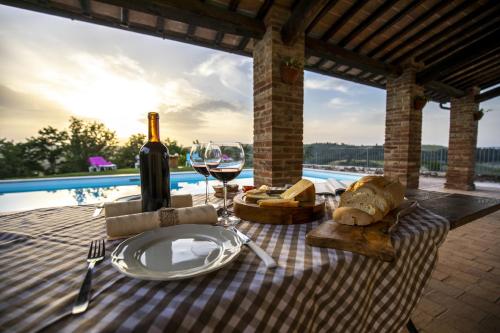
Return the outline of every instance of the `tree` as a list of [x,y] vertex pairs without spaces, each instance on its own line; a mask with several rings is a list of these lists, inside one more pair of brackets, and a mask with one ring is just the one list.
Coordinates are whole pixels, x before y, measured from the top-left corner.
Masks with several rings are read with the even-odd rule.
[[69,128],[69,144],[67,147],[67,160],[65,164],[65,171],[84,171],[88,169],[88,158],[92,156],[100,155],[108,158],[113,155],[117,144],[116,133],[110,130],[103,124],[96,121],[92,122],[85,121],[71,116]]
[[134,134],[130,136],[125,145],[117,149],[116,157],[114,162],[118,165],[122,167],[134,167],[136,159],[136,157],[139,153],[140,149],[144,144],[147,140],[145,135],[138,133],[139,134]]
[[171,139],[167,137],[163,142],[167,147],[169,151],[169,155],[171,156],[177,153],[179,156],[178,165],[184,165],[186,162],[186,158],[187,148],[184,148],[182,145],[178,144],[177,140],[173,139]]
[[173,155],[176,153],[180,155],[184,153],[184,148],[182,145],[178,144],[177,140],[173,139],[171,139],[167,137],[163,142],[167,147],[169,151],[169,155]]
[[35,176],[42,170],[36,159],[31,155],[27,145],[24,143],[15,143],[4,138],[0,138],[0,178],[26,177]]
[[253,165],[253,145],[251,144],[242,144],[242,147],[244,151],[245,157],[245,163],[244,167],[247,168],[252,167]]
[[[48,126],[38,131],[38,137],[31,137],[26,143],[27,147],[34,158],[47,173],[53,174],[57,172],[60,166],[64,161],[64,156],[68,143],[68,133],[65,131],[60,131],[55,128]],[[48,162],[48,167],[43,167],[43,162]]]

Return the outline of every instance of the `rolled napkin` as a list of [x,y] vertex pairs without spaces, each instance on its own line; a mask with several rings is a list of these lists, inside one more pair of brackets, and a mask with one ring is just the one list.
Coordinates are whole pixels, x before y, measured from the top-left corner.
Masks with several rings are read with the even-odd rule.
[[[119,202],[104,203],[105,217],[108,218],[123,215],[137,214],[142,212],[142,200],[132,200],[131,201]],[[188,194],[184,195],[171,195],[171,204],[172,208],[177,208],[192,207],[193,203],[192,194]]]
[[181,224],[215,224],[218,217],[215,208],[211,205],[203,205],[201,206],[182,208],[162,208],[157,211],[126,215],[106,218],[106,226],[107,234],[109,239],[115,239],[129,237],[145,231],[161,227],[166,227]]

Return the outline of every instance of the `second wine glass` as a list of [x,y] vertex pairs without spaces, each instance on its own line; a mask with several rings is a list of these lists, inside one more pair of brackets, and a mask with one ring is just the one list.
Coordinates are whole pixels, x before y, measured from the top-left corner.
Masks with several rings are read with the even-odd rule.
[[227,182],[237,177],[240,173],[245,163],[245,155],[241,144],[236,142],[230,143],[211,143],[207,147],[205,155],[205,163],[211,175],[223,183],[224,199],[224,206],[221,218],[219,219],[219,223],[224,226],[229,226],[234,225],[240,221],[239,219],[233,216],[230,216],[227,210]]
[[196,143],[191,147],[190,154],[190,162],[194,170],[205,177],[206,193],[205,200],[205,204],[209,204],[208,183],[209,172],[205,162],[205,155],[207,144],[205,143]]

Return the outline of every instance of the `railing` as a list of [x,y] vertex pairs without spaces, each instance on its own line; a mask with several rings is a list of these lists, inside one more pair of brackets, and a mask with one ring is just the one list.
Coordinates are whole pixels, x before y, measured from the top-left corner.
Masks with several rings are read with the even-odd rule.
[[[318,152],[307,148],[304,153],[304,164],[311,165],[325,166],[344,169],[352,168],[383,169],[384,154],[383,147],[379,146],[374,147],[358,148],[343,148],[341,147],[329,148],[325,151]],[[476,175],[495,176],[500,176],[500,147],[490,147],[486,148],[476,148]],[[440,148],[433,150],[423,150],[421,154],[421,173],[442,173],[446,172],[448,165],[448,148]]]

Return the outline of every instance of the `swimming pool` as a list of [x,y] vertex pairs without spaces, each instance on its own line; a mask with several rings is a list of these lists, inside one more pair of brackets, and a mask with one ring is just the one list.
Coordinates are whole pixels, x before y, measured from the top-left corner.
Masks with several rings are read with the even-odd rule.
[[[16,211],[47,207],[74,205],[91,204],[114,199],[123,196],[140,193],[140,178],[138,174],[127,175],[55,178],[16,180],[0,181],[0,212]],[[202,194],[205,190],[204,177],[194,172],[179,172],[171,174],[171,187],[172,193],[183,193]],[[347,173],[308,169],[303,169],[303,176],[315,182],[321,182],[333,177],[338,180],[351,182],[360,178],[360,175]],[[253,169],[244,169],[236,179],[231,182],[241,185],[253,185]],[[221,183],[210,176],[210,189],[213,193],[212,186]]]

